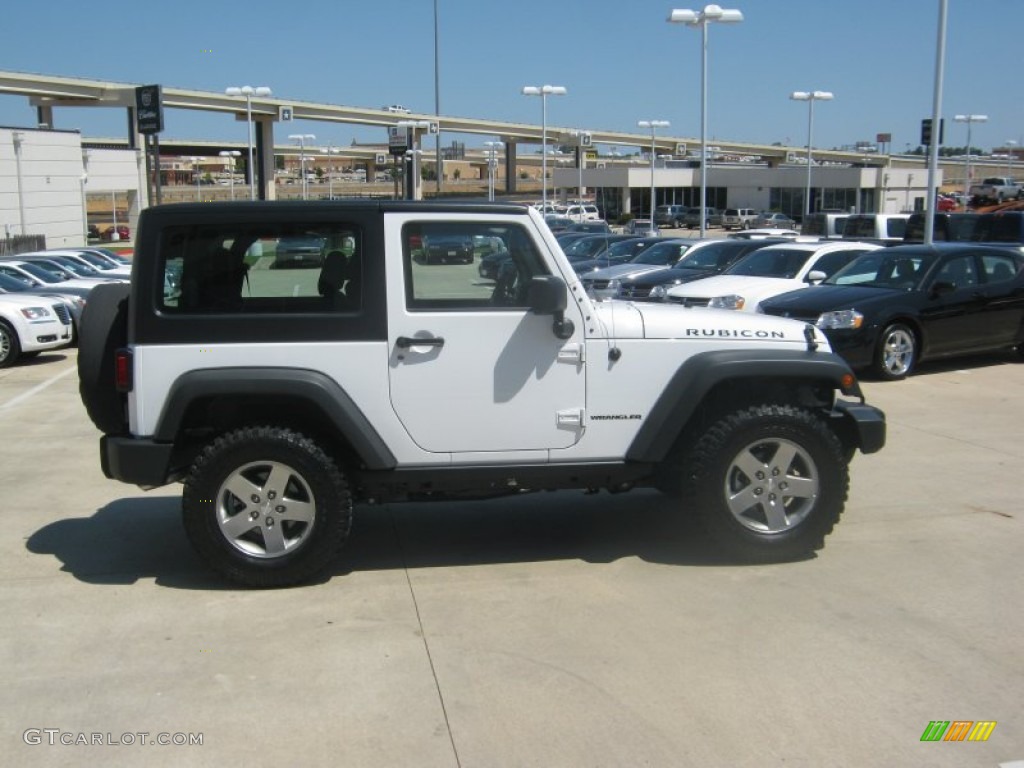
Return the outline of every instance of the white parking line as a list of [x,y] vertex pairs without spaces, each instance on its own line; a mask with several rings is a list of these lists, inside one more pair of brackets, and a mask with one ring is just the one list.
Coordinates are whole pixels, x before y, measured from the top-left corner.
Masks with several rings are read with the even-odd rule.
[[60,380],[77,371],[77,367],[71,367],[43,382],[39,384],[27,391],[0,405],[0,411],[10,408],[28,399],[49,387]]

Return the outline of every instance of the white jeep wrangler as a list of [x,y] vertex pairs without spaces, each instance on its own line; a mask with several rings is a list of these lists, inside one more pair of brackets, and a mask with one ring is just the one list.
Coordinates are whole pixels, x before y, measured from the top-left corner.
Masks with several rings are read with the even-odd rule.
[[[106,476],[148,488],[183,480],[183,524],[195,548],[212,567],[232,580],[254,586],[281,586],[308,580],[331,565],[349,533],[355,503],[480,498],[538,490],[655,487],[681,496],[727,553],[758,562],[798,558],[821,546],[843,509],[848,489],[848,463],[855,451],[874,452],[885,444],[884,416],[864,403],[856,379],[818,330],[795,321],[733,312],[612,301],[595,303],[588,298],[539,212],[512,204],[454,204],[398,202],[187,204],[149,208],[140,216],[131,287],[99,286],[85,309],[79,355],[80,391],[88,412],[101,431],[101,465]],[[428,258],[430,241],[491,242],[501,240],[508,257],[494,280],[481,280],[476,263]],[[324,242],[324,262],[314,268],[276,264],[276,244],[300,236]]]

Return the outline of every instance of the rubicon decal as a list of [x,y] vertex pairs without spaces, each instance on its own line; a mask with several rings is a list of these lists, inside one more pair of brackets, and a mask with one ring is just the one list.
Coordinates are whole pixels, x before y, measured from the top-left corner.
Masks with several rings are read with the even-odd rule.
[[686,328],[684,332],[683,336],[688,338],[695,337],[736,338],[758,338],[781,339],[787,338],[784,332],[776,330],[752,329],[719,329],[697,328]]

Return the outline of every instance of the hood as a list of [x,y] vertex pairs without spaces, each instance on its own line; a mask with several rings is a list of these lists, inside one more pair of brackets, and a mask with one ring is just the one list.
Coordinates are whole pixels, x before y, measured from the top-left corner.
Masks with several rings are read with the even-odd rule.
[[745,298],[744,312],[754,312],[758,304],[764,299],[807,286],[808,284],[798,279],[757,277],[736,275],[720,275],[695,282],[690,285],[684,285],[671,289],[668,294],[671,299],[675,297],[700,298],[710,298],[731,295],[739,295]]
[[806,347],[805,328],[812,327],[815,341],[825,349],[830,349],[827,339],[822,332],[803,322],[758,314],[701,308],[687,308],[676,305],[653,303],[636,304],[614,300],[596,304],[596,313],[608,333],[616,338],[683,339],[721,342],[730,341],[745,343],[760,342],[791,343]]
[[585,276],[586,280],[590,281],[595,280],[605,280],[626,278],[654,271],[663,269],[663,267],[656,265],[649,265],[630,263],[626,263],[611,266],[589,272]]
[[680,284],[716,275],[714,271],[701,269],[667,267],[645,272],[637,275],[633,281],[638,285],[653,285],[674,283]]
[[774,312],[785,311],[802,314],[817,313],[868,306],[878,302],[891,302],[894,297],[907,294],[904,290],[874,287],[833,285],[818,285],[791,291],[766,300],[766,304],[770,305]]

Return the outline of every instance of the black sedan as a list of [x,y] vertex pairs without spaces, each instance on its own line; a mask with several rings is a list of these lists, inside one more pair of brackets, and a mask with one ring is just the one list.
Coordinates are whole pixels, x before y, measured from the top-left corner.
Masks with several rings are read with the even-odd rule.
[[886,381],[905,378],[921,360],[971,353],[1024,346],[1024,254],[1016,250],[961,243],[936,243],[931,246],[919,245],[898,246],[863,254],[820,285],[777,296],[762,303],[763,313],[790,317],[814,324],[826,334],[832,346],[853,368],[868,369]]
[[442,264],[455,263],[472,264],[474,260],[474,242],[471,235],[458,233],[425,234],[422,239],[422,248],[421,253],[424,264]]
[[713,239],[695,241],[682,258],[670,267],[647,272],[609,283],[609,288],[615,287],[615,297],[622,300],[639,301],[663,301],[668,290],[674,286],[719,274],[750,253],[766,246],[787,241],[779,238],[767,238],[758,240]]

